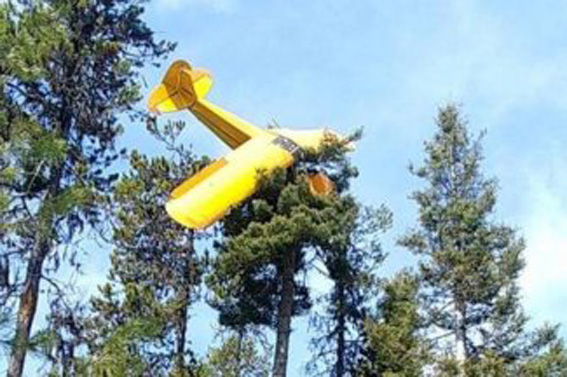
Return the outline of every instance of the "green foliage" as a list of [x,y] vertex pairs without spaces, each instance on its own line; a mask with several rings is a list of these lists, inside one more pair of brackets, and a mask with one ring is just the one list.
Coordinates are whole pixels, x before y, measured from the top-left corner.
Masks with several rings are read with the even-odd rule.
[[[144,361],[140,345],[152,340],[159,336],[163,330],[164,324],[160,318],[154,317],[137,318],[127,321],[113,329],[98,347],[86,353],[75,340],[74,344],[62,338],[63,334],[60,330],[66,325],[68,330],[75,332],[76,336],[83,336],[87,333],[76,334],[77,326],[83,327],[86,323],[72,322],[78,319],[69,314],[63,323],[58,326],[38,332],[30,340],[31,351],[42,356],[53,357],[49,376],[72,375],[83,377],[132,376],[140,376],[147,372],[147,367]],[[53,325],[54,316],[50,320]]]
[[267,355],[259,351],[254,340],[250,337],[233,335],[224,340],[220,347],[211,349],[209,352],[207,359],[198,375],[200,377],[269,377],[269,360]]
[[[463,370],[466,376],[477,377],[506,377],[510,376],[533,377],[554,377],[567,376],[567,353],[562,341],[557,336],[556,329],[547,335],[551,335],[551,339],[546,339],[544,348],[540,348],[541,344],[535,348],[531,355],[523,358],[514,363],[511,363],[503,357],[499,356],[492,351],[485,352],[478,358],[474,360],[469,360],[463,363],[451,356],[446,356],[439,359],[437,364],[436,375],[444,377],[457,377],[463,375]],[[544,329],[547,331],[552,329]]]
[[132,352],[136,343],[149,339],[154,339],[160,334],[163,326],[159,321],[153,318],[147,319],[133,319],[118,327],[115,330],[104,343],[100,351],[92,357],[90,362],[92,371],[92,376],[141,376],[147,369],[141,356]]
[[[173,222],[166,214],[165,207],[169,192],[189,173],[199,168],[203,161],[197,160],[189,153],[180,148],[173,155],[151,158],[135,151],[131,154],[129,171],[123,174],[115,186],[112,198],[114,231],[112,241],[114,248],[111,257],[110,281],[99,287],[100,294],[91,299],[91,308],[78,307],[72,310],[64,304],[53,308],[46,333],[52,334],[52,342],[40,352],[52,362],[52,371],[55,375],[68,373],[80,375],[124,375],[181,376],[194,375],[196,368],[187,340],[188,307],[196,300],[203,267],[194,249],[195,233]],[[174,143],[184,125],[159,127],[152,123],[149,130],[160,140]]]
[[[100,342],[106,344],[110,336],[127,323],[146,318],[159,319],[163,325],[158,333],[137,343],[138,352],[137,357],[145,372],[155,376],[172,374],[179,376],[190,374],[192,359],[191,351],[186,347],[188,308],[195,300],[203,269],[202,263],[195,250],[194,243],[198,235],[192,231],[172,221],[165,212],[165,206],[169,193],[184,178],[201,167],[204,161],[197,160],[189,153],[177,153],[167,157],[163,156],[150,158],[134,150],[130,159],[131,170],[120,178],[113,195],[115,209],[114,248],[111,258],[110,282],[101,288],[101,295],[92,301],[94,314],[88,321],[90,343],[100,350]],[[168,140],[173,142],[183,127],[172,128],[168,125],[162,129],[153,124],[149,130],[161,140]]]
[[357,375],[366,376],[421,376],[428,359],[428,353],[427,344],[420,334],[421,326],[417,296],[418,292],[418,282],[417,278],[405,270],[384,285],[384,295],[378,303],[378,312],[374,315],[367,318],[364,324],[364,335],[365,339],[364,356],[361,360]]
[[[134,103],[139,99],[137,77],[137,67],[171,50],[171,45],[153,40],[152,33],[139,18],[143,9],[139,4],[124,0],[111,3],[100,1],[89,1],[82,4],[66,0],[10,2],[0,4],[0,17],[2,21],[0,29],[0,105],[3,111],[0,120],[0,173],[3,214],[8,211],[10,216],[5,219],[11,230],[12,245],[9,252],[14,254],[31,236],[21,228],[30,228],[34,215],[43,217],[44,236],[58,243],[66,242],[86,223],[95,224],[100,215],[97,205],[104,203],[100,194],[106,192],[116,175],[102,173],[118,155],[114,148],[114,142],[121,129],[115,114],[132,112]],[[110,43],[116,46],[113,50],[100,48]]]
[[351,196],[344,195],[337,199],[337,206],[334,212],[333,225],[325,244],[319,251],[321,263],[333,285],[332,291],[319,300],[325,310],[313,315],[311,323],[318,336],[313,339],[311,345],[314,355],[312,362],[308,365],[308,370],[313,373],[337,376],[356,375],[356,368],[360,358],[363,346],[362,339],[364,320],[374,299],[379,279],[377,271],[385,256],[380,243],[380,237],[391,225],[392,213],[384,205],[378,208],[364,207],[355,201]]
[[519,366],[517,375],[528,377],[528,376],[539,377],[560,377],[567,376],[567,350],[565,349],[564,342],[556,337],[555,339],[550,343],[545,351],[533,356]]
[[[214,263],[214,270],[209,281],[217,297],[213,304],[219,307],[221,315],[221,324],[232,326],[243,325],[248,323],[277,326],[277,306],[279,294],[278,270],[282,262],[282,256],[289,252],[299,255],[309,245],[316,227],[313,220],[315,210],[307,205],[319,204],[321,200],[310,195],[302,176],[295,179],[289,177],[287,172],[278,172],[266,186],[265,191],[261,191],[240,209],[235,209],[224,222],[227,233],[235,235],[219,245],[219,254]],[[299,313],[308,308],[310,304],[305,287],[298,284],[296,290],[297,294],[294,312]],[[238,235],[236,226],[242,226],[241,231]],[[244,295],[237,299],[236,294]],[[302,264],[298,261],[296,269]]]
[[35,1],[27,4],[20,11],[21,2],[7,2],[0,5],[0,54],[3,70],[8,71],[12,75],[26,81],[31,81],[43,78],[48,72],[47,62],[54,50],[63,46],[68,42],[65,27],[61,24],[56,11],[45,3]]

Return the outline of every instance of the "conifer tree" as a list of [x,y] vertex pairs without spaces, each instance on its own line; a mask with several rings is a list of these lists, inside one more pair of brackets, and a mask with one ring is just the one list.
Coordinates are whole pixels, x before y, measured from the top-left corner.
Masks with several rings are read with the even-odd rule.
[[198,297],[198,291],[204,266],[195,249],[195,241],[205,236],[172,221],[165,211],[165,204],[170,192],[186,178],[207,164],[207,159],[198,160],[192,153],[176,143],[176,137],[183,129],[184,123],[168,123],[163,130],[150,121],[150,131],[164,142],[172,154],[151,158],[134,151],[131,155],[131,171],[120,178],[113,195],[113,201],[116,205],[116,222],[113,240],[114,248],[111,257],[110,283],[101,287],[101,296],[92,299],[94,314],[89,320],[88,327],[95,344],[106,344],[109,337],[124,326],[132,323],[153,322],[158,321],[161,330],[154,337],[148,337],[137,343],[139,358],[144,364],[144,373],[155,376],[161,375],[188,376],[194,374],[195,358],[188,346],[188,310]]
[[355,201],[353,197],[346,195],[336,201],[337,208],[333,225],[326,243],[317,251],[326,275],[331,281],[333,285],[330,293],[324,296],[320,302],[325,311],[314,314],[312,322],[315,332],[320,335],[314,338],[311,345],[315,356],[307,368],[312,372],[321,375],[329,375],[339,377],[356,375],[356,370],[363,347],[363,324],[375,296],[378,281],[377,270],[386,256],[381,247],[380,235],[391,226],[391,212],[383,206],[378,208],[364,207]]
[[92,298],[90,308],[78,303],[72,308],[56,300],[48,320],[48,326],[37,334],[30,342],[51,364],[51,373],[55,375],[100,376],[115,375],[194,376],[197,372],[196,362],[188,341],[188,310],[198,297],[198,292],[204,265],[202,258],[196,254],[195,240],[205,237],[172,221],[165,211],[165,205],[170,191],[189,175],[208,163],[206,159],[198,159],[175,140],[184,127],[184,122],[169,123],[162,128],[150,120],[147,128],[166,146],[167,154],[152,158],[135,151],[131,153],[130,168],[117,183],[112,196],[114,233],[111,241],[113,245],[109,282],[99,287],[100,294]]
[[51,270],[57,269],[61,261],[60,248],[74,239],[85,227],[97,225],[101,216],[100,203],[115,177],[109,174],[107,168],[117,156],[114,145],[121,128],[117,115],[134,115],[134,105],[139,99],[137,73],[139,68],[170,51],[173,45],[155,41],[151,31],[141,19],[143,8],[139,1],[125,0],[71,0],[17,1],[0,3],[0,107],[1,160],[3,236],[2,241],[2,271],[6,271],[6,264],[10,265],[9,283],[2,286],[3,292],[10,291],[10,308],[17,301],[15,331],[8,376],[21,376],[32,325],[38,302],[42,277],[47,276],[46,261],[51,261]]
[[311,298],[304,277],[314,256],[309,253],[327,243],[337,215],[336,196],[318,196],[310,194],[305,175],[312,169],[324,170],[336,184],[337,194],[347,189],[349,180],[356,172],[345,157],[344,147],[332,144],[319,154],[307,153],[301,163],[292,168],[278,172],[265,179],[261,188],[252,198],[231,212],[222,222],[223,237],[217,246],[218,255],[213,264],[213,272],[210,277],[209,284],[215,295],[211,304],[220,311],[220,324],[238,330],[250,325],[267,326],[276,330],[276,340],[272,376],[283,377],[287,372],[287,360],[292,318],[305,313],[311,306]]
[[433,139],[425,144],[425,160],[422,167],[411,168],[411,172],[425,181],[426,186],[412,195],[419,208],[419,225],[399,241],[420,258],[420,274],[426,319],[431,339],[437,339],[437,354],[444,369],[462,370],[469,376],[477,363],[496,357],[508,370],[522,360],[541,351],[552,340],[552,336],[542,343],[532,342],[526,328],[527,318],[522,309],[517,279],[524,266],[522,254],[524,242],[514,229],[493,220],[497,188],[496,180],[484,177],[480,166],[482,159],[481,138],[472,138],[456,106],[450,105],[440,109],[437,119],[437,131]]

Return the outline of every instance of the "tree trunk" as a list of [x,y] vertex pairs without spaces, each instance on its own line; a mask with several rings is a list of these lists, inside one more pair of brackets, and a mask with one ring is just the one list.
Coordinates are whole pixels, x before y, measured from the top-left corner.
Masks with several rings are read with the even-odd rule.
[[341,278],[337,284],[337,302],[338,306],[337,311],[338,311],[337,326],[337,345],[336,354],[335,377],[343,377],[345,374],[345,359],[346,341],[345,334],[346,336],[345,299],[345,292],[344,283]]
[[[7,377],[21,377],[23,372],[26,355],[29,342],[30,332],[35,316],[39,295],[39,290],[42,273],[43,264],[50,251],[51,245],[51,239],[53,228],[53,214],[48,209],[46,214],[38,213],[35,244],[31,252],[27,267],[23,290],[20,298],[15,331],[7,375]],[[50,176],[52,177],[51,183],[43,202],[46,203],[53,199],[58,194],[62,177],[62,163],[61,165],[52,168]]]
[[236,376],[234,377],[239,377],[241,376],[242,360],[241,362],[242,346],[244,338],[244,328],[242,327],[240,328],[239,328],[237,336],[238,336],[236,355],[236,370],[235,372]]
[[20,297],[14,340],[7,376],[10,377],[18,377],[22,376],[29,340],[31,328],[36,312],[39,294],[39,289],[43,263],[49,250],[49,243],[40,236],[40,238],[31,254],[27,268],[23,291]]
[[176,338],[175,361],[175,369],[184,376],[186,364],[185,363],[185,346],[186,342],[187,320],[187,307],[189,304],[189,296],[188,289],[184,287],[184,292],[182,292],[183,297],[179,304],[180,306],[177,312],[176,325]]
[[193,286],[195,280],[194,259],[194,234],[192,231],[188,240],[188,249],[184,257],[186,264],[185,269],[188,275],[184,285],[180,287],[177,293],[179,300],[179,308],[176,314],[176,331],[175,368],[182,376],[186,376],[186,364],[185,360],[187,328],[187,320],[188,306],[190,305],[191,295],[191,289]]
[[295,260],[296,252],[291,250],[283,259],[281,274],[282,288],[280,301],[278,311],[278,318],[277,333],[274,362],[273,371],[273,377],[285,377],[287,372],[287,366],[289,341],[291,330],[291,319],[293,312],[293,306],[295,291],[294,280]]
[[467,336],[466,313],[466,303],[462,302],[456,302],[457,320],[457,326],[455,335],[457,344],[456,354],[457,360],[462,364],[462,370],[461,375],[466,376],[465,364],[469,360],[469,356],[467,348]]

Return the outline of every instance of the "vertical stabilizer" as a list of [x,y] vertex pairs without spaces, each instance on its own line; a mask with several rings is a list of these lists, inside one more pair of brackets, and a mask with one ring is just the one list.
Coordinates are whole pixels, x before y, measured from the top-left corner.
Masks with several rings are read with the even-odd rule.
[[234,149],[255,136],[266,133],[267,132],[241,119],[235,115],[209,102],[205,98],[213,83],[211,75],[204,69],[194,69],[185,61],[180,60],[173,63],[168,70],[161,83],[152,91],[148,103],[148,107],[151,112],[162,113],[179,111],[185,109],[189,110],[224,142],[230,147]]

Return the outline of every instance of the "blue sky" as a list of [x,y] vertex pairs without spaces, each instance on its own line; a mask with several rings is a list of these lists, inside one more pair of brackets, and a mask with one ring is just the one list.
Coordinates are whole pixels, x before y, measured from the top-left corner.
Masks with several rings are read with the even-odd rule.
[[[352,189],[367,205],[384,203],[394,212],[394,226],[384,243],[390,256],[382,271],[388,275],[412,261],[407,252],[396,247],[393,240],[415,223],[416,208],[407,196],[421,184],[406,171],[409,162],[421,162],[423,141],[432,136],[436,109],[447,102],[460,103],[473,131],[488,130],[485,139],[485,172],[500,179],[500,195],[496,219],[517,227],[527,239],[527,266],[521,278],[525,306],[535,325],[547,321],[567,323],[567,251],[567,67],[567,3],[563,1],[480,1],[466,0],[428,1],[314,0],[310,1],[176,0],[152,0],[145,17],[158,36],[180,43],[169,61],[182,58],[212,71],[216,83],[208,99],[258,125],[276,122],[284,127],[307,128],[326,126],[346,133],[364,125],[365,135],[352,157],[361,172]],[[199,125],[189,113],[171,116],[190,122],[182,138],[198,152],[218,156],[227,151],[221,143]],[[304,362],[308,361],[306,319],[295,321],[291,344],[290,377],[303,375]],[[196,348],[204,352],[211,340],[214,313],[198,306],[188,329]],[[92,261],[76,284],[89,289],[105,279],[109,250],[92,255]],[[156,146],[140,126],[133,125],[127,129],[122,142],[151,153]],[[146,94],[162,75],[164,67],[144,71]],[[314,279],[320,288],[325,286],[319,279]]]

